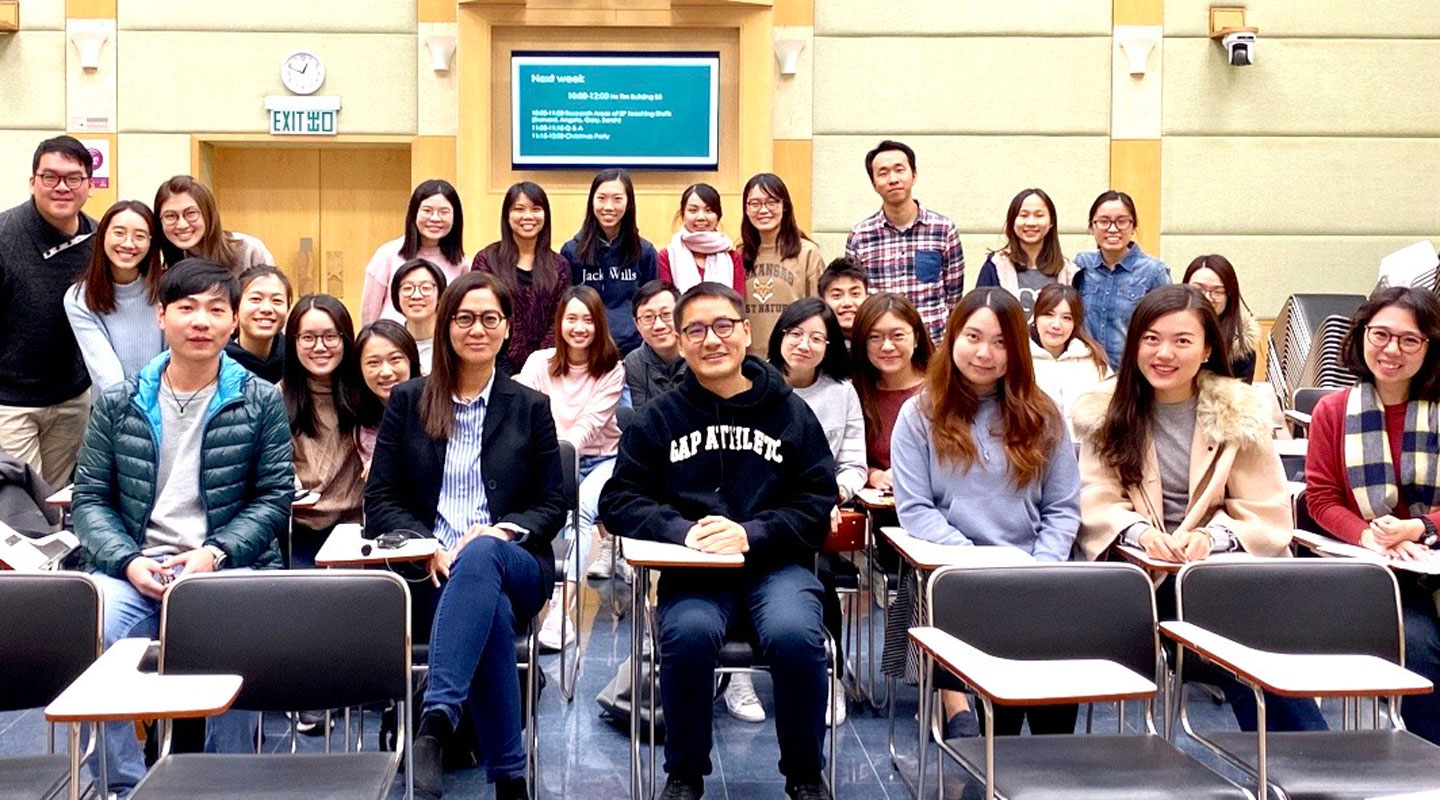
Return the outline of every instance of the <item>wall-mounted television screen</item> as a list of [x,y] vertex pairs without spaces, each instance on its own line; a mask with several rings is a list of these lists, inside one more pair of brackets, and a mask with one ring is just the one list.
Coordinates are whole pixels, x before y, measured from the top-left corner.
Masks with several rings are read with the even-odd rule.
[[615,167],[702,170],[718,170],[719,106],[719,56],[718,52],[589,52],[513,51],[511,55],[512,167],[516,169]]

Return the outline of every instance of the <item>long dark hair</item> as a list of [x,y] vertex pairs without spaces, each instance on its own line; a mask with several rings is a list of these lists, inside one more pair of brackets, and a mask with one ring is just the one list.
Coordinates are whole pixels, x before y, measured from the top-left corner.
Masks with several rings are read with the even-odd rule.
[[926,379],[926,389],[920,402],[931,423],[931,436],[939,461],[957,465],[961,471],[969,471],[979,454],[972,428],[981,400],[950,356],[964,325],[979,309],[988,308],[997,316],[1006,352],[1006,370],[999,384],[1003,447],[1015,487],[1030,487],[1042,477],[1064,427],[1057,406],[1036,383],[1028,344],[1023,306],[1005,289],[993,287],[977,289],[964,297],[949,316],[940,348],[931,360]]
[[568,303],[576,299],[585,306],[592,319],[595,330],[592,342],[586,350],[586,367],[589,375],[598,378],[610,373],[620,361],[620,353],[610,333],[603,300],[594,288],[584,284],[570,287],[560,296],[553,322],[555,349],[549,363],[549,373],[555,377],[563,376],[569,367],[570,348],[561,331]]
[[490,271],[504,283],[513,295],[518,291],[518,272],[519,248],[509,221],[509,214],[512,207],[522,196],[541,208],[544,220],[535,240],[532,274],[536,291],[541,294],[550,294],[558,283],[558,257],[552,250],[551,242],[552,232],[551,209],[547,194],[542,187],[533,182],[523,181],[510,186],[502,201],[500,215],[500,239],[491,246],[491,256],[488,260]]
[[789,376],[789,366],[782,355],[781,348],[785,333],[814,317],[819,317],[826,331],[828,342],[816,372],[840,381],[848,379],[850,371],[850,359],[843,332],[835,314],[822,299],[814,297],[806,297],[795,301],[785,307],[771,333],[768,344],[767,359],[784,375]]
[[153,305],[158,303],[158,290],[161,270],[158,239],[163,239],[163,233],[158,230],[155,217],[148,206],[138,200],[121,200],[112,205],[101,218],[96,228],[97,239],[86,268],[77,282],[83,285],[84,304],[95,314],[110,314],[116,310],[114,283],[110,261],[103,246],[108,237],[108,229],[116,215],[125,211],[131,211],[142,217],[149,229],[150,240],[147,252],[138,264],[138,271],[147,291],[147,302]]
[[1138,351],[1141,339],[1158,319],[1172,313],[1189,311],[1196,316],[1204,332],[1205,344],[1212,352],[1200,369],[1226,378],[1232,375],[1226,343],[1213,308],[1205,297],[1187,284],[1162,286],[1149,292],[1138,304],[1131,319],[1116,379],[1116,387],[1099,433],[1099,454],[1103,462],[1116,471],[1123,485],[1128,487],[1141,485],[1148,444],[1151,440],[1154,390],[1138,366]]
[[415,257],[422,245],[422,238],[416,221],[421,203],[432,196],[441,195],[449,202],[453,210],[451,230],[439,241],[439,248],[446,261],[456,265],[463,261],[463,210],[458,192],[452,184],[442,179],[430,179],[420,183],[413,191],[408,204],[404,238],[399,253],[402,258],[408,260]]
[[870,361],[867,351],[867,340],[874,327],[885,314],[891,313],[910,326],[915,342],[910,364],[923,375],[926,371],[933,352],[933,346],[926,327],[918,311],[908,298],[897,293],[879,292],[868,297],[857,312],[851,334],[852,381],[860,400],[867,430],[879,430],[881,426],[878,409],[880,372]]
[[[1055,205],[1047,193],[1038,188],[1027,188],[1015,195],[1007,209],[1004,231],[1007,242],[1006,254],[1017,269],[1035,268],[1047,276],[1054,277],[1060,273],[1065,263],[1058,236],[1058,219]],[[1017,217],[1025,201],[1032,195],[1039,197],[1045,206],[1050,217],[1051,225],[1044,237],[1036,264],[1029,264],[1027,254],[1014,229]]]
[[1342,364],[1362,381],[1374,384],[1376,379],[1364,359],[1365,330],[1375,315],[1386,307],[1393,306],[1409,311],[1414,318],[1419,331],[1429,342],[1421,368],[1411,382],[1409,398],[1440,402],[1440,302],[1431,291],[1410,287],[1390,287],[1377,292],[1357,309],[1341,346]]
[[1043,345],[1038,329],[1038,318],[1053,311],[1061,302],[1065,302],[1070,309],[1074,321],[1074,325],[1070,338],[1064,343],[1067,349],[1071,341],[1078,339],[1088,347],[1091,353],[1091,358],[1099,374],[1103,376],[1110,368],[1106,352],[1085,328],[1083,303],[1079,291],[1070,284],[1053,283],[1045,286],[1036,296],[1030,328],[1030,337],[1036,344]]
[[600,171],[593,177],[588,195],[584,221],[578,236],[576,255],[583,264],[596,264],[598,247],[603,236],[603,230],[594,210],[595,196],[601,184],[611,181],[620,181],[624,187],[627,203],[625,212],[619,224],[617,235],[622,264],[630,264],[639,259],[642,253],[641,238],[638,229],[634,187],[628,172],[624,169],[613,168]]
[[282,383],[282,392],[289,418],[292,436],[316,436],[318,432],[315,416],[315,407],[309,384],[310,375],[298,358],[298,335],[302,318],[311,310],[321,311],[330,317],[341,337],[341,360],[330,376],[332,395],[337,414],[338,428],[342,434],[350,434],[359,424],[359,382],[358,357],[354,339],[354,328],[350,314],[340,300],[327,294],[309,294],[302,297],[291,310],[285,329],[285,358]]
[[175,175],[158,187],[153,206],[157,222],[162,213],[162,206],[166,201],[179,194],[189,194],[194,199],[206,226],[206,230],[197,246],[188,253],[182,251],[169,240],[161,228],[159,237],[161,256],[165,265],[174,265],[187,257],[199,257],[236,270],[236,241],[231,234],[223,229],[217,203],[213,194],[207,186],[189,175]]
[[[780,177],[772,173],[759,173],[748,179],[741,196],[741,204],[747,204],[752,190],[759,188],[766,196],[779,200],[782,205],[782,216],[777,232],[776,247],[781,259],[796,258],[800,253],[802,239],[808,238],[800,228],[795,218],[794,205],[787,187]],[[751,222],[747,212],[741,224],[742,246],[742,263],[747,277],[753,274],[756,256],[761,245],[761,234]]]
[[1246,323],[1244,311],[1246,307],[1234,268],[1227,258],[1218,254],[1209,254],[1196,257],[1186,269],[1182,282],[1188,284],[1194,273],[1201,269],[1208,269],[1214,272],[1219,278],[1227,296],[1227,302],[1224,312],[1218,315],[1222,333],[1230,346],[1232,358],[1251,354],[1251,345],[1246,341],[1245,332]]
[[[397,347],[406,357],[409,363],[411,379],[422,375],[417,342],[404,326],[392,320],[377,320],[362,328],[355,341],[355,350],[358,364],[369,341],[376,338],[383,339]],[[367,428],[377,427],[383,415],[385,402],[369,388],[362,375],[359,385],[360,398],[359,413],[360,424]]]
[[[461,276],[441,293],[436,312],[436,344],[433,350],[431,371],[426,380],[420,403],[420,418],[427,435],[434,439],[448,439],[454,428],[455,405],[453,398],[459,387],[459,374],[458,361],[450,335],[450,326],[466,295],[473,291],[488,289],[495,295],[507,325],[507,339],[510,332],[508,326],[513,313],[513,298],[504,285],[489,273],[472,271]],[[506,349],[503,339],[497,350],[497,356]]]

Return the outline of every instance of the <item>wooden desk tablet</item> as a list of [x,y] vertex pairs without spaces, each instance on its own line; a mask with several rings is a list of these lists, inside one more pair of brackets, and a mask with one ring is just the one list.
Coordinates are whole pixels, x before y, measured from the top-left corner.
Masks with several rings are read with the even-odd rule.
[[[362,525],[350,523],[335,526],[315,557],[315,565],[322,568],[337,567],[371,566],[398,563],[428,561],[439,547],[438,540],[431,538],[410,539],[399,548],[381,549],[373,539],[365,539],[362,535]],[[363,552],[368,544],[369,552]]]

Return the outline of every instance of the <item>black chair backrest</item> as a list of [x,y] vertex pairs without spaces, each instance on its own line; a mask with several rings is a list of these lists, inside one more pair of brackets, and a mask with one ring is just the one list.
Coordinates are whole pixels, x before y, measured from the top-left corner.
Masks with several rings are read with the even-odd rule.
[[1391,572],[1383,565],[1349,559],[1309,558],[1203,562],[1188,565],[1178,574],[1178,617],[1256,649],[1286,653],[1329,653],[1368,654],[1399,663],[1402,650],[1401,621],[1397,585]]
[[559,446],[562,471],[562,488],[567,509],[578,509],[578,457],[577,452],[573,444],[567,441],[560,441]]
[[1098,658],[1115,661],[1148,678],[1156,675],[1157,653],[1154,595],[1149,578],[1136,566],[1118,563],[1071,563],[997,568],[945,568],[932,575],[930,594],[931,624],[994,656],[1024,660]]
[[1293,400],[1292,407],[1297,411],[1308,414],[1312,414],[1315,407],[1322,398],[1332,393],[1340,390],[1333,387],[1304,387],[1295,390]]
[[0,712],[41,707],[52,701],[95,661],[101,650],[102,597],[99,587],[89,575],[72,572],[35,573],[0,571]]
[[410,660],[410,595],[404,580],[389,571],[263,571],[245,573],[199,574],[180,580],[167,591],[162,610],[160,672],[241,674],[244,683],[233,707],[244,710],[283,711],[311,708],[335,708],[390,701],[407,701]]

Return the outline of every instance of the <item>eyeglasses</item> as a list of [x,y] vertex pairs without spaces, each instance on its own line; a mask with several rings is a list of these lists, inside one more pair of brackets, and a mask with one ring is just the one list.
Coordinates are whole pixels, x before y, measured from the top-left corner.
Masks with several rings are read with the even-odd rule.
[[896,329],[886,333],[878,332],[874,332],[868,335],[867,340],[868,345],[874,347],[883,347],[886,342],[890,342],[898,347],[903,346],[909,342],[913,336],[911,331],[904,329]]
[[307,350],[314,349],[318,343],[323,343],[327,349],[338,347],[341,342],[340,332],[331,330],[318,335],[310,333],[299,334],[296,338],[297,344],[302,348]]
[[772,211],[778,210],[782,205],[782,201],[776,198],[767,198],[763,199],[753,199],[746,202],[745,206],[748,211],[758,211],[763,208]]
[[742,320],[722,317],[708,324],[700,322],[694,322],[682,329],[685,336],[690,343],[701,343],[706,339],[708,332],[713,331],[720,340],[728,340],[738,328]]
[[1129,217],[1115,218],[1117,219],[1101,218],[1096,218],[1092,220],[1092,225],[1103,230],[1108,230],[1113,227],[1118,231],[1127,231],[1133,228],[1135,223],[1134,219]]
[[433,282],[424,282],[422,283],[402,283],[399,287],[399,294],[404,297],[429,297],[436,293],[437,285]]
[[808,333],[799,328],[789,328],[783,334],[785,342],[792,346],[796,346],[803,341],[807,341],[813,347],[819,349],[826,347],[828,344],[828,338],[824,333],[812,332]]
[[85,182],[89,180],[89,176],[79,173],[72,173],[63,175],[52,172],[42,172],[35,175],[46,188],[56,188],[63,181],[66,186],[72,190],[80,188]]
[[196,206],[192,206],[183,210],[183,212],[168,211],[161,213],[161,221],[164,226],[169,227],[173,227],[179,221],[182,216],[186,222],[193,224],[199,221],[202,215],[200,209]]
[[673,308],[668,309],[662,309],[658,312],[647,311],[637,316],[636,319],[643,327],[652,327],[657,320],[663,320],[669,326],[673,324],[673,317],[674,313]]
[[458,311],[452,319],[453,324],[462,329],[470,329],[478,322],[484,330],[495,330],[507,318],[498,311],[486,311],[479,314],[468,311]]
[[1412,334],[1397,334],[1385,328],[1370,326],[1366,326],[1366,339],[1368,343],[1380,350],[1386,349],[1391,341],[1395,340],[1401,353],[1406,354],[1413,354],[1417,353],[1428,344],[1428,339]]
[[453,214],[453,210],[448,208],[430,208],[421,206],[418,210],[418,216],[422,218],[428,218],[442,220],[450,219]]
[[1210,300],[1217,299],[1222,299],[1227,296],[1227,292],[1225,288],[1220,286],[1209,286],[1198,284],[1189,284],[1195,289],[1201,293],[1205,298]]

